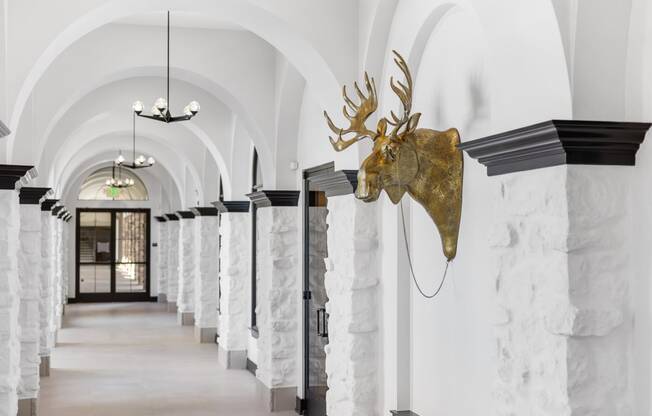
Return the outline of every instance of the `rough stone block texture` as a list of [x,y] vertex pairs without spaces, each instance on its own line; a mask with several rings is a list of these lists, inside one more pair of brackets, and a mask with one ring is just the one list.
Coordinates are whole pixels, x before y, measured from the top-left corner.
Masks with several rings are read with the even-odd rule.
[[299,321],[296,314],[299,298],[297,288],[299,242],[297,230],[299,220],[298,207],[264,207],[257,210],[257,257],[257,324],[259,333],[258,344],[258,356],[256,376],[267,388],[288,387],[296,386],[297,363],[296,359]]
[[601,166],[560,166],[500,177],[501,197],[496,209],[494,229],[489,238],[496,262],[493,274],[498,306],[495,316],[497,370],[494,397],[497,414],[574,415],[631,415],[633,395],[630,374],[633,327],[624,323],[632,321],[628,284],[629,268],[626,232],[630,192],[626,168]]
[[64,294],[63,275],[63,232],[64,222],[57,219],[55,223],[55,248],[54,252],[55,260],[54,287],[54,300],[53,304],[54,314],[54,326],[53,331],[60,329],[63,315]]
[[54,343],[53,333],[54,317],[53,313],[54,293],[54,225],[56,220],[49,211],[41,213],[41,252],[42,260],[40,278],[41,285],[39,310],[40,320],[40,331],[39,354],[42,356],[49,356]]
[[378,325],[379,314],[378,287],[380,273],[378,269],[379,255],[375,206],[358,201],[352,195],[329,197],[327,222],[328,253],[325,282],[328,301],[326,305],[329,325],[329,343],[326,347],[326,370],[328,378],[327,413],[334,415],[377,415],[378,388],[381,376],[377,367],[378,347],[380,340]]
[[180,226],[179,276],[179,282],[177,302],[178,311],[182,313],[194,313],[195,307],[195,285],[197,278],[198,271],[199,249],[197,223],[194,218],[184,218],[179,220]]
[[21,289],[20,296],[21,300],[19,318],[21,333],[20,340],[21,344],[20,363],[21,376],[18,388],[18,399],[34,399],[38,396],[39,386],[39,371],[40,359],[39,355],[40,325],[39,305],[40,301],[41,245],[41,214],[40,205],[20,205],[20,245],[18,255],[18,267]]
[[11,190],[0,190],[0,240],[0,416],[16,416],[18,399],[17,393],[20,377],[20,352],[21,348],[20,339],[19,314],[21,304],[20,293],[20,285],[18,271],[18,261],[20,218],[18,198],[18,192]]
[[180,228],[179,221],[168,221],[168,250],[167,265],[168,275],[167,296],[168,302],[176,303],[178,295],[179,281],[179,254],[180,242],[179,240],[180,236],[179,231]]
[[169,254],[168,249],[169,244],[168,229],[168,222],[159,222],[158,225],[159,230],[158,245],[158,288],[159,300],[163,301],[167,301],[167,292],[168,270],[168,258]]
[[[328,300],[325,284],[325,275],[326,271],[325,260],[328,256],[327,233],[327,208],[321,207],[311,207],[309,218],[310,241],[309,254],[309,272],[311,296],[310,330],[314,333],[317,327],[317,319],[316,310],[324,308]],[[311,386],[327,386],[327,379],[325,369],[325,349],[329,338],[312,336],[309,344],[310,352],[309,366]]]
[[219,222],[217,216],[202,216],[195,218],[199,233],[198,256],[199,263],[198,272],[196,276],[195,291],[195,325],[201,328],[216,328],[217,322],[218,284],[219,252]]
[[249,305],[248,282],[251,277],[250,273],[251,255],[250,227],[251,222],[249,213],[221,213],[220,233],[222,238],[222,247],[220,253],[220,277],[219,281],[221,297],[218,301],[220,302],[219,331],[219,340],[221,348],[227,351],[246,351],[248,344],[248,329]]

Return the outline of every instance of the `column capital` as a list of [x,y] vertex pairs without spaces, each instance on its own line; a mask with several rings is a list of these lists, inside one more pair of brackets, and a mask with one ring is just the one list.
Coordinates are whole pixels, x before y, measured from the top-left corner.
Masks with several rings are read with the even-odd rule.
[[212,203],[220,213],[240,213],[249,212],[250,201],[214,201]]
[[459,144],[459,148],[487,167],[487,176],[492,176],[566,164],[595,165],[612,165],[635,166],[635,156],[651,124],[647,123],[564,120],[551,120]]
[[357,178],[358,170],[341,170],[337,171],[331,171],[323,174],[319,174],[314,176],[310,176],[306,178],[317,189],[324,192],[327,197],[346,195],[354,193],[357,188],[358,180]]
[[170,213],[162,215],[169,221],[178,221],[179,219],[178,215],[175,213]]
[[58,205],[51,209],[52,216],[58,217],[65,209],[66,208],[62,205]]
[[38,171],[34,166],[22,165],[14,165],[0,164],[0,190],[14,190],[18,189],[31,180],[38,176]]
[[165,216],[155,216],[154,218],[159,222],[166,222],[168,221],[166,217],[165,219]]
[[176,213],[179,218],[184,219],[191,219],[195,218],[195,215],[190,211],[177,211]]
[[214,207],[196,207],[190,208],[190,211],[196,216],[217,216],[219,213],[216,207],[212,206]]
[[300,191],[290,190],[261,190],[246,195],[257,208],[264,207],[294,207],[298,206],[298,202]]
[[51,211],[56,204],[57,204],[59,200],[57,199],[45,199],[41,204],[41,210],[47,212],[47,211]]
[[49,195],[50,197],[53,192],[51,188],[39,187],[21,187],[19,194],[19,203],[22,204],[38,205],[44,202]]

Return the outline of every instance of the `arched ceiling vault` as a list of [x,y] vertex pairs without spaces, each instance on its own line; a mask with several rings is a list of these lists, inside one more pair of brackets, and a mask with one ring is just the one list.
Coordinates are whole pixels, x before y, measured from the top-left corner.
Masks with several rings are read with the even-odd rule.
[[[235,22],[246,31],[251,32],[262,39],[284,55],[313,88],[318,102],[325,108],[339,108],[339,83],[334,74],[348,77],[355,64],[349,60],[332,59],[330,66],[323,57],[340,58],[336,51],[348,48],[344,43],[337,45],[327,44],[333,40],[320,37],[299,18],[292,25],[256,1],[238,0],[199,0],[191,2],[184,2],[179,0],[155,1],[145,0],[137,2],[117,0],[102,2],[93,7],[89,1],[87,13],[69,24],[63,31],[52,34],[50,43],[35,61],[20,88],[17,89],[14,110],[10,120],[12,130],[17,131],[27,102],[35,87],[46,75],[55,61],[87,36],[93,36],[93,32],[112,22],[137,13],[160,11],[170,9],[174,12],[195,13],[207,17],[214,16],[222,21]],[[239,119],[248,122],[252,139],[264,135],[269,138],[269,132],[261,129],[256,130],[245,116],[248,111],[240,111],[253,103],[246,102],[239,108],[230,107],[241,114]],[[8,149],[12,158],[15,136],[8,137]],[[334,39],[345,38],[346,34],[340,33],[330,37]],[[227,56],[223,62],[228,60],[239,61]],[[263,163],[272,164],[271,156],[266,163],[262,158]],[[330,12],[329,17],[336,17]],[[286,9],[277,12],[288,12]],[[343,8],[340,3],[338,10]]]

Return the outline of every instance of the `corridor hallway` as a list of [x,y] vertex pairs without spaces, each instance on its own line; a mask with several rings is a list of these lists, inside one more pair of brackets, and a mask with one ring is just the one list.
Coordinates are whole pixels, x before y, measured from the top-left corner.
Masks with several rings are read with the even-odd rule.
[[[59,331],[58,347],[53,351],[51,377],[41,379],[41,391],[39,401],[39,416],[214,416],[262,416],[272,414],[263,410],[264,406],[258,395],[256,378],[244,370],[223,370],[218,365],[216,344],[195,344],[192,326],[181,327],[176,322],[176,315],[165,311],[162,305],[155,303],[139,303],[123,304],[108,303],[104,304],[67,304],[63,330]],[[273,413],[285,416],[293,413]]]

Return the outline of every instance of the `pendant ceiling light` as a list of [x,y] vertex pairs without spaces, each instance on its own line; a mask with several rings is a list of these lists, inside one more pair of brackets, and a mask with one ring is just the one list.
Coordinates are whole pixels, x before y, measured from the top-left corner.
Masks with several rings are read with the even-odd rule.
[[106,180],[105,185],[111,188],[126,188],[134,185],[135,181],[131,178],[126,178],[122,176],[122,164],[117,162],[120,160],[125,161],[121,153],[120,154],[113,163],[112,170],[112,177]]
[[146,157],[142,154],[136,157],[136,134],[135,130],[136,122],[136,114],[134,111],[132,121],[132,162],[127,163],[124,157],[121,152],[114,162],[115,166],[123,166],[127,167],[131,169],[138,169],[147,168],[153,166],[156,162],[153,157]]
[[173,116],[170,112],[169,108],[170,102],[170,13],[168,10],[167,15],[167,93],[166,98],[161,97],[156,100],[150,114],[143,114],[144,106],[143,101],[137,101],[133,103],[132,107],[135,114],[142,117],[168,123],[189,120],[199,112],[200,106],[197,101],[192,101],[183,109],[183,115],[177,116]]

